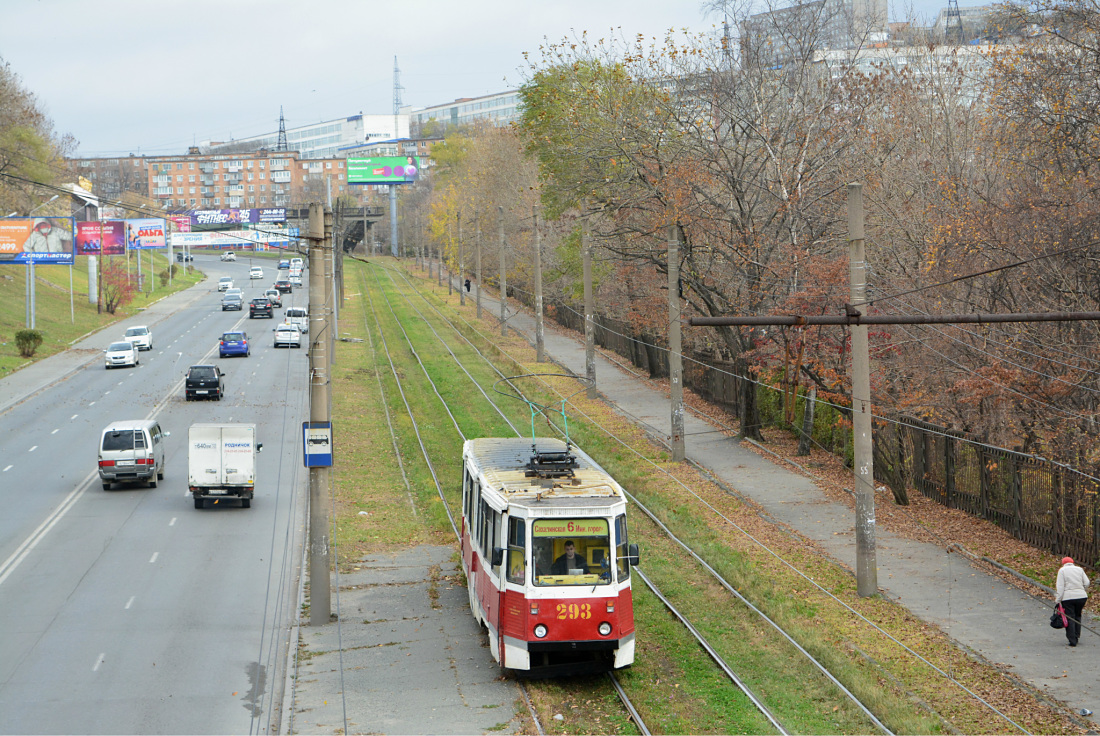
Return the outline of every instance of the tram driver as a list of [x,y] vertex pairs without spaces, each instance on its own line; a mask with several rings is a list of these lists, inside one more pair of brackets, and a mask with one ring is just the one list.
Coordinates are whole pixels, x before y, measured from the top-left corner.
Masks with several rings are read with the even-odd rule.
[[551,568],[551,574],[558,575],[565,575],[570,574],[570,570],[581,570],[581,574],[588,574],[589,570],[587,562],[583,555],[576,554],[575,545],[571,539],[564,542],[564,553],[556,559]]

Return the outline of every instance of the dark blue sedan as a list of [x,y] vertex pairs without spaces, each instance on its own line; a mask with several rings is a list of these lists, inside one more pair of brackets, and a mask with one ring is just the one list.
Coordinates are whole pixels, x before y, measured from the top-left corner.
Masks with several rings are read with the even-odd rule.
[[246,357],[250,356],[250,348],[247,334],[243,332],[225,332],[221,337],[219,349],[219,354],[221,358],[238,355]]

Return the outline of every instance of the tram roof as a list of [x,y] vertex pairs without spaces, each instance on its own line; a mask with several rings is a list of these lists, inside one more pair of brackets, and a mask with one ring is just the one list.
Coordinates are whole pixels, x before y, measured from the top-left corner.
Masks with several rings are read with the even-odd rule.
[[[573,476],[549,480],[526,476],[527,465],[532,455],[532,440],[523,438],[480,438],[466,441],[466,453],[484,477],[489,488],[501,494],[511,502],[525,499],[546,501],[557,500],[605,499],[625,500],[625,494],[615,479],[585,453],[574,446],[568,448],[579,464]],[[566,452],[566,443],[555,438],[535,438],[535,445],[540,453]]]

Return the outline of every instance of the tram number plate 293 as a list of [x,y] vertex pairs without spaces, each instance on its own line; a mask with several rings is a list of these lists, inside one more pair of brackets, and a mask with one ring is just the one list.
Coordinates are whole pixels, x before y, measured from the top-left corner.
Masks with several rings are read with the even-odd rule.
[[587,603],[580,604],[574,603],[567,604],[561,603],[556,605],[557,617],[559,620],[590,619],[592,615],[591,610],[591,605]]

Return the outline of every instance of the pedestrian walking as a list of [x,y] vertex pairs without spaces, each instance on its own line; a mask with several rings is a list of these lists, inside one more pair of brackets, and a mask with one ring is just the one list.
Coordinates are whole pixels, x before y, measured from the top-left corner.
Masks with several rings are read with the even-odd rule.
[[464,282],[464,286],[466,291],[469,292],[471,291],[471,281],[468,277]]
[[1075,565],[1073,559],[1067,556],[1062,559],[1062,565],[1057,575],[1055,605],[1062,604],[1067,621],[1065,629],[1069,647],[1076,647],[1079,641],[1083,608],[1088,598],[1087,591],[1090,581],[1083,569]]

